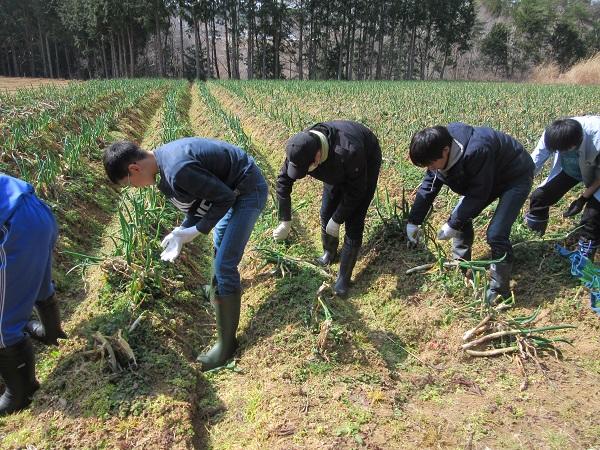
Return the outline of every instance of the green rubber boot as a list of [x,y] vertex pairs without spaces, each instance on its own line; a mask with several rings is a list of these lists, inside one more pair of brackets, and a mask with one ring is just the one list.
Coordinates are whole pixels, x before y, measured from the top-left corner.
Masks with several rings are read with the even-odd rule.
[[206,353],[197,358],[202,364],[202,371],[207,371],[224,365],[228,360],[232,358],[238,346],[236,335],[239,322],[241,301],[241,291],[226,295],[221,295],[215,294],[213,289],[213,295],[211,301],[215,310],[218,340],[216,344]]

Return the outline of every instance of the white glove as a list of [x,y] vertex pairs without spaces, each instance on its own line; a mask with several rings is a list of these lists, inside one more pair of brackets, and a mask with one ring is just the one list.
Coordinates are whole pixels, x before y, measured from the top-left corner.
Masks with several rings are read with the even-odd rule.
[[183,244],[180,238],[175,235],[174,232],[180,230],[182,227],[177,227],[162,240],[161,245],[165,250],[161,254],[161,260],[166,261],[173,262],[179,255],[181,251]]
[[200,231],[194,226],[186,228],[180,228],[173,231],[173,233],[175,236],[181,239],[182,243],[189,243],[200,234]]
[[326,227],[326,233],[334,237],[339,237],[339,234],[340,224],[339,224],[332,220],[334,219],[330,219],[327,224]]
[[291,229],[291,221],[283,221],[279,223],[279,224],[273,231],[273,238],[277,241],[282,241],[286,239],[287,239]]
[[437,239],[442,240],[447,240],[449,239],[458,237],[461,231],[451,228],[448,223],[445,223],[442,227],[438,233],[437,238]]
[[418,244],[420,236],[420,226],[411,223],[407,223],[406,227],[406,231],[407,239],[408,239],[407,246],[416,245]]

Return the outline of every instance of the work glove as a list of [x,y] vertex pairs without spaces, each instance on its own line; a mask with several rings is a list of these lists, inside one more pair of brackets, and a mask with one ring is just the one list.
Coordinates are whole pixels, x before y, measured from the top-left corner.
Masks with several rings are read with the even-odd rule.
[[179,227],[179,229],[174,230],[173,233],[175,236],[181,239],[182,243],[188,243],[197,237],[200,233],[196,227],[192,226],[193,227],[183,228]]
[[572,202],[567,210],[563,213],[563,217],[565,217],[565,218],[574,216],[578,214],[582,211],[586,204],[588,200],[588,199],[582,196],[579,197],[579,198]]
[[277,242],[282,241],[286,239],[289,235],[291,228],[291,221],[283,221],[279,223],[279,224],[273,231],[273,237]]
[[330,219],[327,224],[326,227],[326,233],[334,237],[339,237],[339,234],[340,224],[339,224],[332,220],[334,219]]
[[407,243],[407,247],[412,248],[410,247],[414,247],[418,244],[420,236],[420,226],[411,223],[407,223],[406,227]]
[[445,223],[439,231],[437,237],[438,240],[449,240],[449,239],[458,237],[460,233],[460,231],[452,228],[448,223]]
[[176,232],[183,228],[181,227],[177,227],[162,240],[161,245],[164,250],[161,254],[161,260],[166,261],[173,262],[179,255],[181,251],[183,244],[182,239],[174,234]]

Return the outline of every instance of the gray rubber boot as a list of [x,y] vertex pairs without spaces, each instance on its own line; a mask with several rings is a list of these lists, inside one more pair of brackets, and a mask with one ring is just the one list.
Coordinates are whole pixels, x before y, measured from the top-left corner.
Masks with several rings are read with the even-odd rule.
[[548,224],[549,218],[538,217],[531,214],[527,213],[524,218],[524,222],[527,227],[532,231],[539,234],[541,238],[544,235],[546,231]]
[[498,297],[505,299],[511,297],[510,287],[510,283],[512,272],[512,262],[501,262],[490,265],[490,277],[489,286],[486,295],[486,300],[489,305],[494,305],[498,303]]
[[202,364],[202,371],[210,370],[224,365],[228,360],[232,358],[238,346],[236,334],[239,323],[241,300],[241,291],[232,294],[224,295],[213,294],[211,302],[215,310],[218,340],[216,344],[206,353],[197,358]]
[[339,244],[339,238],[329,235],[325,230],[321,230],[321,236],[324,253],[321,257],[317,258],[317,263],[322,266],[327,266],[333,263],[337,255],[337,251]]
[[16,344],[5,348],[0,348],[0,373],[5,385],[5,390],[3,394],[0,398],[0,417],[27,408],[30,404],[34,393],[39,388],[39,384],[35,376],[35,363],[33,347],[29,338],[26,338]]
[[458,236],[452,239],[452,259],[461,259],[467,261],[471,260],[472,247],[474,240],[474,231],[472,227],[467,225],[464,230],[460,232]]
[[351,276],[356,263],[359,251],[362,247],[346,237],[340,255],[340,266],[338,276],[334,288],[334,293],[341,298],[346,298],[350,287]]
[[57,301],[53,295],[46,300],[38,302],[35,305],[40,321],[29,321],[26,326],[26,330],[31,337],[47,345],[53,345],[58,346],[58,339],[67,339],[66,333],[62,330],[61,325],[60,314]]

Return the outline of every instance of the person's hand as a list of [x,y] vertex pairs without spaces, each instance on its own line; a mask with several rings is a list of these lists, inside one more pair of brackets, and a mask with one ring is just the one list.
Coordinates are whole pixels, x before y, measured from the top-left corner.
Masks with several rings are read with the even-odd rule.
[[279,224],[273,231],[273,238],[277,241],[284,241],[289,235],[291,228],[291,221],[283,221],[279,223]]
[[339,224],[332,220],[334,219],[330,219],[327,224],[326,227],[326,233],[334,237],[339,237],[339,234],[340,224]]
[[449,239],[458,237],[460,233],[460,231],[452,228],[448,223],[445,223],[439,231],[437,237],[438,240],[449,240]]
[[588,199],[582,196],[579,197],[579,198],[572,202],[567,210],[563,213],[563,217],[565,217],[565,218],[574,216],[578,214],[582,211],[586,204],[588,200]]
[[183,246],[182,239],[174,234],[175,232],[180,230],[182,227],[177,227],[162,240],[161,245],[164,250],[161,254],[161,260],[171,262],[173,262],[179,255]]
[[408,248],[414,247],[418,245],[420,236],[420,226],[411,223],[407,223],[406,227],[407,243]]
[[173,231],[173,233],[175,236],[181,239],[182,243],[189,243],[200,234],[200,231],[194,226],[186,228],[180,228]]

